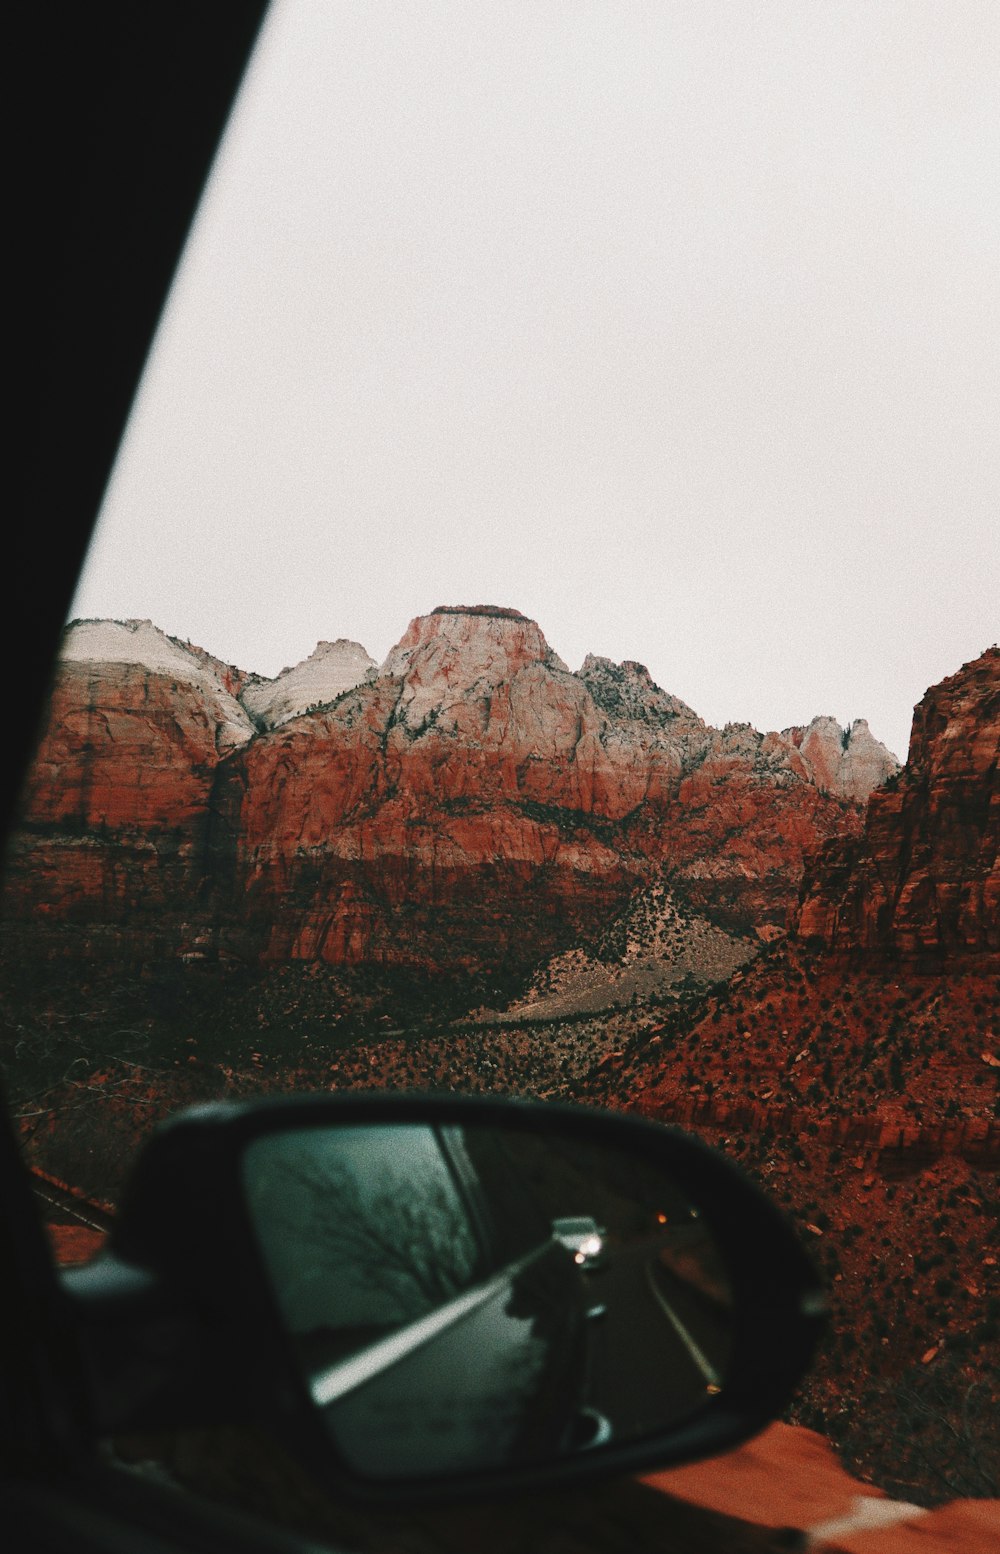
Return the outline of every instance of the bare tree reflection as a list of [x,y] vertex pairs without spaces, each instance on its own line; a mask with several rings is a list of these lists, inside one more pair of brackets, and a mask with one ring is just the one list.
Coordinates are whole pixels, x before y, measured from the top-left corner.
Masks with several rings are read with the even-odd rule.
[[465,1206],[445,1181],[418,1181],[402,1175],[387,1177],[379,1192],[362,1191],[352,1172],[334,1163],[308,1162],[282,1165],[282,1185],[297,1192],[308,1206],[306,1215],[297,1216],[299,1226],[307,1232],[306,1253],[313,1264],[320,1260],[333,1266],[340,1275],[348,1268],[354,1282],[387,1294],[399,1307],[399,1321],[412,1320],[453,1298],[474,1281],[478,1257]]
[[318,1129],[259,1140],[248,1150],[244,1165],[250,1211],[276,1294],[291,1332],[298,1335],[340,1332],[347,1347],[421,1317],[455,1297],[481,1275],[483,1258],[473,1211],[452,1170],[434,1129],[422,1125],[391,1130],[380,1128]]

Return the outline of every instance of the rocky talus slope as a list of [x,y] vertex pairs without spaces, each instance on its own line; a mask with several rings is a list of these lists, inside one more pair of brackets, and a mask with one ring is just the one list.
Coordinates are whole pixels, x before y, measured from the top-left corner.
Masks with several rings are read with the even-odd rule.
[[[657,882],[638,892],[595,938],[552,957],[536,970],[525,992],[495,1018],[497,1024],[519,1024],[649,1005],[668,999],[675,989],[722,982],[757,953],[757,942],[730,934],[700,914],[692,913],[663,882]],[[484,1010],[478,1015],[481,1021],[489,1017]]]
[[80,622],[68,629],[49,717],[13,849],[7,915],[75,929],[75,944],[140,960],[148,952],[256,964],[288,961],[524,970],[599,929],[638,890],[665,876],[683,886],[689,905],[731,932],[765,939],[780,930],[795,900],[805,855],[822,839],[860,830],[860,799],[896,765],[858,724],[845,734],[826,718],[784,734],[760,733],[744,724],[711,729],[683,702],[659,689],[642,666],[589,656],[574,675],[550,649],[537,625],[513,610],[478,606],[440,609],[415,621],[378,670],[358,643],[321,643],[307,661],[269,681],[227,665],[143,622]]

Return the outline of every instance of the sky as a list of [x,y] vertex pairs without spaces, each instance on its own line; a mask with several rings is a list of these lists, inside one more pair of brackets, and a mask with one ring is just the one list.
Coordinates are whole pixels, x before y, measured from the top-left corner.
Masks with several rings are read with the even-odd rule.
[[875,734],[903,757],[914,702],[1000,634],[1000,8],[991,0],[475,0],[275,0],[214,168],[144,375],[71,614],[147,619],[225,660],[270,676],[309,655],[318,640],[356,639],[380,662],[414,617],[443,604],[501,603],[531,615],[571,669],[589,652],[646,663],[655,680],[711,722],[782,728],[821,714],[868,719]]

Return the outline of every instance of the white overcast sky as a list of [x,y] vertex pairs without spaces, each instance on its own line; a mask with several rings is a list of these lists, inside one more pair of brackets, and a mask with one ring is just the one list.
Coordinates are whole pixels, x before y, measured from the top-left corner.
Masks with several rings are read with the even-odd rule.
[[146,618],[240,666],[271,675],[306,656],[320,638],[354,637],[380,660],[414,617],[440,604],[499,602],[530,614],[572,669],[588,651],[646,662],[657,681],[709,719],[780,728],[820,713],[869,719],[875,733],[903,756],[913,704],[927,687],[997,640],[1000,607],[1000,9],[995,0],[301,0],[276,0],[219,157],[139,395],[72,613]]

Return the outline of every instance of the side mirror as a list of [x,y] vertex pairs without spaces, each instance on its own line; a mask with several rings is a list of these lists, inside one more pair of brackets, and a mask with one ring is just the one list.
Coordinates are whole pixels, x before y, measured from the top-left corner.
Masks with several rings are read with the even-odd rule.
[[534,1102],[375,1095],[303,1098],[194,1110],[161,1127],[143,1153],[105,1258],[64,1278],[87,1331],[98,1417],[106,1430],[251,1420],[282,1439],[339,1492],[382,1503],[550,1486],[599,1472],[618,1473],[712,1454],[753,1434],[784,1406],[812,1354],[827,1305],[811,1266],[776,1208],[729,1162],[691,1137],[639,1120]]

